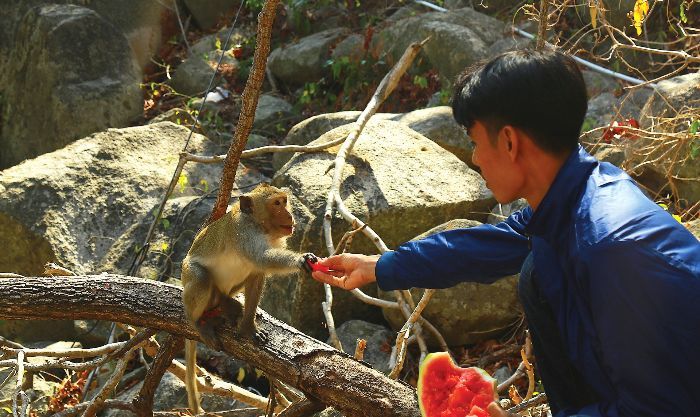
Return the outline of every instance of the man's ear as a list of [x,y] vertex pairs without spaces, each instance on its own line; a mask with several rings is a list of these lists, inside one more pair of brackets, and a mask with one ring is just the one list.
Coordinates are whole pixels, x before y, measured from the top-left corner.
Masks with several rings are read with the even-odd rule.
[[499,133],[502,137],[503,142],[510,157],[511,161],[514,161],[518,155],[520,148],[520,141],[522,140],[522,136],[520,130],[510,125],[505,125]]

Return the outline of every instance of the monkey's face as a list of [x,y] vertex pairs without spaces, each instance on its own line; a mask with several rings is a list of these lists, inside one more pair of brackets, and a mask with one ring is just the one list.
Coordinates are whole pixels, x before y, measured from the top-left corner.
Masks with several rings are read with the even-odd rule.
[[268,198],[266,202],[266,207],[269,214],[269,224],[272,226],[270,232],[277,237],[284,237],[292,235],[294,230],[295,225],[286,193],[281,192],[273,195]]

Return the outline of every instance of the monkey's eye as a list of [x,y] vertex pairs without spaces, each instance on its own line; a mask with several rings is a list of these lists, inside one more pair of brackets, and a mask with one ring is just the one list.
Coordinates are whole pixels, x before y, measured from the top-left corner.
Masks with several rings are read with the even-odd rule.
[[280,206],[278,205],[282,205],[281,204],[280,200],[276,200],[274,204]]

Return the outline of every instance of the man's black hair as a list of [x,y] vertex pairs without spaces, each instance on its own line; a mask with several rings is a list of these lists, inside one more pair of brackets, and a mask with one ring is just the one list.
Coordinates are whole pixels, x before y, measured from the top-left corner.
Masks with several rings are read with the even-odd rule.
[[504,53],[485,63],[478,64],[468,69],[457,77],[452,103],[453,115],[456,121],[469,130],[477,119],[485,125],[490,134],[496,134],[504,125],[511,125],[525,131],[541,149],[553,154],[564,154],[576,148],[581,128],[587,109],[587,95],[583,77],[574,60],[563,53],[552,51],[519,50]]

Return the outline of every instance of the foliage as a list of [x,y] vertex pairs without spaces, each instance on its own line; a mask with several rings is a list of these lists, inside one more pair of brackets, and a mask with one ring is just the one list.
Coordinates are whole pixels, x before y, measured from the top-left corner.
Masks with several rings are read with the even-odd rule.
[[80,401],[81,395],[87,379],[89,371],[84,371],[79,373],[70,375],[63,379],[55,393],[49,400],[48,408],[50,412],[55,413],[62,411],[67,407],[77,405]]
[[638,36],[642,34],[642,25],[648,14],[649,10],[649,6],[648,1],[644,0],[636,0],[632,13],[633,26],[635,27]]

